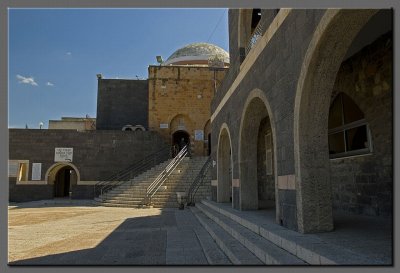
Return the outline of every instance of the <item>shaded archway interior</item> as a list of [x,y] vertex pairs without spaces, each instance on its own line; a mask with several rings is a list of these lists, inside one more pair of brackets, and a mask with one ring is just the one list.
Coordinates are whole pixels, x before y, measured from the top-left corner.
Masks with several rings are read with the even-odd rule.
[[175,154],[181,150],[184,146],[190,144],[190,134],[183,130],[178,130],[172,134],[172,145],[174,148],[174,153],[172,154]]
[[224,128],[221,133],[218,148],[218,157],[217,161],[218,165],[217,173],[218,177],[217,200],[219,202],[232,202],[232,169],[231,148],[229,135],[226,129]]
[[72,189],[77,183],[78,177],[76,172],[73,167],[63,164],[59,164],[61,165],[56,166],[49,172],[48,179],[48,183],[54,185],[54,197],[58,198],[59,197],[69,197],[71,191],[72,194]]
[[240,168],[240,210],[252,210],[264,208],[270,208],[275,207],[275,181],[273,167],[273,142],[271,126],[266,106],[260,98],[254,98],[248,105],[245,111],[242,123],[242,127],[240,135],[240,160],[239,164]]
[[[330,177],[330,167],[328,137],[328,120],[330,105],[332,100],[331,96],[336,82],[344,79],[337,79],[338,72],[342,66],[345,59],[350,58],[350,54],[358,54],[354,51],[360,50],[359,44],[362,39],[357,36],[358,33],[368,33],[368,21],[374,17],[375,11],[368,10],[364,11],[353,11],[341,11],[333,19],[320,39],[318,47],[311,60],[304,83],[300,107],[298,126],[298,164],[297,170],[299,181],[297,194],[298,202],[298,225],[300,231],[305,232],[329,231],[333,229],[332,192]],[[368,45],[364,44],[361,48]]]

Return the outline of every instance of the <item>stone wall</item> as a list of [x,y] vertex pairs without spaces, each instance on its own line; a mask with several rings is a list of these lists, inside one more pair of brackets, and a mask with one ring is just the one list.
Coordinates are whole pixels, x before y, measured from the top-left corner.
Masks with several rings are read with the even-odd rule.
[[121,130],[126,125],[141,125],[148,129],[148,84],[147,80],[106,79],[98,79],[98,86],[97,109],[97,117],[96,126],[97,130]]
[[[203,145],[207,139],[207,128],[210,117],[210,103],[214,93],[214,72],[207,67],[163,66],[149,66],[149,129],[158,132],[166,141],[170,143],[172,138],[172,134],[177,130],[183,130],[190,134],[190,141],[192,145],[192,151],[194,155],[207,155],[207,145]],[[195,130],[204,130],[204,137],[202,140],[195,140]],[[226,71],[216,71],[216,77],[217,83],[221,82],[224,76]],[[166,127],[160,129],[162,123]]]
[[[266,118],[261,121],[259,132],[258,134],[257,153],[257,170],[258,188],[259,208],[268,208],[275,207],[275,178],[274,174],[267,173],[266,144],[266,136],[269,132],[272,135],[269,119]],[[274,166],[272,162],[272,171]]]
[[[277,138],[272,140],[276,145],[277,171],[275,175],[284,177],[295,174],[293,138],[293,114],[296,85],[305,53],[315,28],[325,11],[319,10],[296,10],[290,12],[264,49],[257,58],[252,66],[237,86],[233,95],[228,98],[218,114],[212,122],[212,132],[219,132],[220,128],[223,123],[227,124],[231,133],[233,164],[233,179],[239,179],[239,148],[240,126],[246,100],[253,90],[261,90],[265,95],[271,107],[271,119],[274,123]],[[279,189],[280,219],[284,225],[293,229],[297,229],[296,218],[296,192],[292,189]],[[216,96],[212,102],[212,114],[216,111],[217,107],[223,100],[228,88],[232,85],[234,77],[225,79],[222,85],[226,90],[218,90],[222,95]],[[212,157],[216,158],[216,146],[218,134],[212,133]],[[235,63],[229,68],[241,72],[240,63]],[[236,193],[233,203],[235,208],[239,208],[239,199]],[[237,21],[238,12],[232,12],[233,20]],[[230,34],[237,37],[237,29],[233,28]],[[213,167],[213,179],[216,179],[217,168]]]
[[392,35],[390,33],[383,36],[372,44],[366,47],[343,63],[338,73],[332,96],[332,100],[341,91],[353,99],[364,114],[371,133],[373,151],[368,155],[336,159],[331,159],[330,164],[331,180],[333,195],[333,208],[359,214],[391,216],[392,210],[393,170],[392,134],[393,126],[393,109],[392,68],[391,63],[392,57]]
[[[300,112],[305,111],[303,105],[297,104],[296,100],[301,95],[302,87],[298,86],[307,69],[314,69],[303,65],[310,60],[311,64],[321,55],[329,67],[328,60],[339,69],[341,58],[329,58],[328,53],[320,53],[320,47],[325,39],[331,41],[333,50],[341,45],[340,34],[346,36],[345,27],[351,28],[353,38],[358,27],[363,28],[363,19],[372,17],[375,11],[361,11],[349,10],[343,11],[321,10],[282,10],[274,17],[270,16],[264,20],[273,20],[262,39],[249,53],[240,65],[236,56],[231,56],[231,65],[228,73],[211,104],[212,120],[212,158],[217,159],[218,134],[225,123],[229,129],[232,145],[233,171],[233,180],[240,180],[240,166],[246,166],[246,159],[240,160],[239,146],[244,143],[240,138],[246,107],[255,98],[263,100],[268,111],[274,136],[275,172],[277,179],[277,222],[288,228],[304,232],[327,231],[333,227],[328,223],[332,218],[328,211],[318,212],[321,207],[315,200],[331,194],[329,183],[329,163],[333,173],[340,173],[346,169],[355,176],[340,188],[347,187],[350,193],[355,186],[355,182],[359,181],[357,188],[363,191],[362,197],[356,197],[352,191],[352,201],[339,200],[348,197],[337,197],[334,206],[344,209],[352,202],[358,204],[354,212],[371,211],[379,210],[381,214],[385,214],[391,202],[389,196],[392,192],[391,159],[392,139],[386,137],[391,132],[391,126],[383,128],[392,118],[387,112],[379,114],[369,120],[371,128],[375,154],[370,159],[359,157],[355,163],[342,164],[344,159],[329,162],[328,152],[306,150],[302,152],[309,161],[303,161],[304,166],[312,166],[313,170],[298,172],[295,157],[298,153],[299,144],[295,136],[297,120],[296,106],[300,105]],[[230,53],[238,54],[237,44],[239,13],[236,9],[229,12],[230,34]],[[373,76],[358,85],[368,83],[370,92],[383,94],[391,74],[377,73],[376,80]],[[322,73],[306,78],[306,82],[323,82],[325,78],[333,78],[332,85],[322,90],[321,94],[331,92],[337,69],[334,74],[325,75]],[[378,111],[389,107],[392,102],[391,98],[380,95],[369,99],[381,106],[370,111]],[[307,126],[314,127],[313,117],[319,121],[329,111],[329,106],[322,109],[325,113],[312,112]],[[390,20],[390,9],[379,15],[379,20],[374,22],[374,27],[386,29],[386,24],[379,24],[383,20]],[[375,54],[376,48],[367,54],[379,62],[391,63],[390,59]],[[310,162],[314,159],[325,158],[328,168],[323,169],[319,175],[316,167],[320,161]],[[239,209],[242,198],[238,196],[239,190],[234,188],[233,207]],[[323,32],[319,27],[321,22],[328,22],[327,27],[333,32]],[[337,185],[340,179],[330,175],[336,192],[340,191]],[[217,164],[212,170],[212,179],[217,179]],[[310,99],[309,104],[323,105],[319,101]],[[302,185],[309,178],[317,184]],[[317,130],[324,136],[324,128],[317,126]],[[249,181],[239,181],[238,185],[248,185]],[[380,160],[384,162],[373,168],[369,168]],[[363,68],[374,74],[373,69],[367,66]],[[380,191],[375,196],[371,196],[374,189]],[[372,182],[375,178],[379,178],[379,185]],[[344,17],[353,26],[345,25]],[[356,159],[345,159],[350,163]],[[306,186],[309,191],[303,195]],[[373,201],[381,205],[372,205]],[[347,43],[345,48],[352,48]],[[355,78],[356,72],[351,72]],[[375,128],[380,123],[381,128]],[[379,36],[374,37],[375,41]]]
[[[93,183],[104,180],[118,172],[125,169],[141,159],[154,153],[162,149],[168,149],[168,147],[160,136],[154,132],[111,131],[106,130],[102,131],[91,131],[81,132],[70,130],[46,130],[24,129],[9,129],[9,160],[29,160],[29,164],[28,181],[23,184],[15,184],[15,177],[10,179],[10,201],[17,201],[29,199],[40,199],[44,196],[51,197],[53,191],[45,176],[47,171],[55,164],[54,159],[55,147],[73,148],[73,159],[71,163],[76,167],[80,177],[77,187],[73,193],[73,198],[91,198],[93,191]],[[42,163],[41,178],[42,185],[35,185],[38,181],[31,181],[32,177],[32,163]],[[170,156],[166,153],[165,160]]]

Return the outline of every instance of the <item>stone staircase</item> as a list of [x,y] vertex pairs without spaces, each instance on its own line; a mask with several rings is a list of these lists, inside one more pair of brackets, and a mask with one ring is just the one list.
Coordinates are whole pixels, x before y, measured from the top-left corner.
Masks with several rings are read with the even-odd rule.
[[265,264],[270,265],[280,264],[285,265],[306,265],[307,263],[303,260],[278,246],[268,239],[260,235],[256,225],[239,217],[234,215],[230,215],[212,202],[207,200],[203,200],[194,207],[189,207],[201,224],[208,232],[220,248],[233,264],[240,265],[261,265]]
[[[192,157],[194,158],[185,157],[182,160],[153,197],[151,201],[153,207],[160,208],[176,208],[179,206],[177,199],[176,192],[187,192],[190,186],[200,171],[207,159],[207,157]],[[169,160],[154,167],[131,180],[106,193],[104,200],[95,197],[95,202],[99,205],[105,206],[124,207],[132,207],[136,208],[143,207],[147,188],[157,177],[161,173],[171,160]],[[195,201],[209,198],[211,194],[210,192],[211,174],[209,170],[203,184],[197,190]]]
[[[215,242],[233,264],[250,265],[259,265],[263,264],[272,265],[305,265],[309,264],[314,265],[381,265],[388,264],[383,261],[353,250],[347,247],[335,243],[323,236],[318,234],[302,234],[285,228],[275,223],[274,215],[264,211],[241,211],[231,208],[231,204],[225,203],[218,203],[208,200],[203,200],[197,203],[195,207],[190,207],[192,212],[201,224],[211,236]],[[343,235],[345,240],[352,239]]]

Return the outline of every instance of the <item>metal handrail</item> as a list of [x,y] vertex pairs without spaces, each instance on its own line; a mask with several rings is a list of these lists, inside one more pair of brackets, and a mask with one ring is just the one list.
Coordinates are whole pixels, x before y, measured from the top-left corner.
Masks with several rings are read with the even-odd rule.
[[156,152],[149,155],[134,162],[131,166],[107,178],[106,180],[97,182],[94,186],[94,197],[99,196],[104,199],[104,195],[111,190],[116,187],[130,180],[132,181],[133,178],[141,173],[162,162],[168,159],[170,155],[170,151],[169,147],[164,147]]
[[188,145],[185,145],[179,152],[176,156],[168,165],[157,177],[148,187],[146,191],[146,199],[145,201],[149,204],[151,203],[151,199],[157,192],[162,185],[171,173],[172,173],[182,160],[188,153]]
[[247,45],[245,49],[245,55],[247,56],[250,51],[261,37],[262,37],[264,31],[264,27],[263,20],[260,20],[250,37],[247,43]]
[[205,176],[206,178],[206,173],[209,169],[211,166],[211,157],[208,157],[208,158],[202,167],[202,168],[192,183],[187,193],[188,201],[187,205],[194,205],[194,199],[198,189],[203,183]]

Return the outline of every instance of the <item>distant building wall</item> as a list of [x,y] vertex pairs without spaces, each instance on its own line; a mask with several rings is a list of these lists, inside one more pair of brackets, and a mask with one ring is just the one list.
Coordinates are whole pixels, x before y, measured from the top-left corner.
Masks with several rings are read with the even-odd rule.
[[[178,130],[183,130],[190,134],[190,140],[194,155],[207,155],[208,139],[207,134],[209,130],[210,108],[210,104],[214,94],[214,72],[208,67],[163,66],[149,66],[149,129],[157,132],[168,142],[172,144],[172,134]],[[221,82],[224,77],[227,70],[223,69],[222,71],[217,71],[216,76],[217,86]],[[203,131],[203,138],[198,140],[195,139],[195,130]]]
[[[9,161],[23,160],[28,162],[28,172],[25,181],[16,182],[16,177],[10,177],[10,201],[24,201],[53,198],[53,185],[47,180],[46,173],[55,163],[55,148],[73,148],[73,159],[71,163],[76,167],[80,179],[74,187],[71,198],[93,198],[93,185],[98,181],[102,181],[120,171],[125,169],[146,156],[167,147],[164,141],[155,132],[109,131],[89,131],[81,132],[70,130],[45,130],[23,129],[9,129]],[[42,163],[40,180],[32,181],[32,163]]]
[[95,130],[96,128],[96,119],[92,118],[77,118],[67,119],[63,118],[60,120],[49,120],[49,125],[48,129],[65,129],[82,131],[89,130]]
[[96,130],[122,130],[123,127],[127,125],[141,125],[148,129],[148,84],[147,80],[106,79],[99,78],[98,82],[97,115]]

